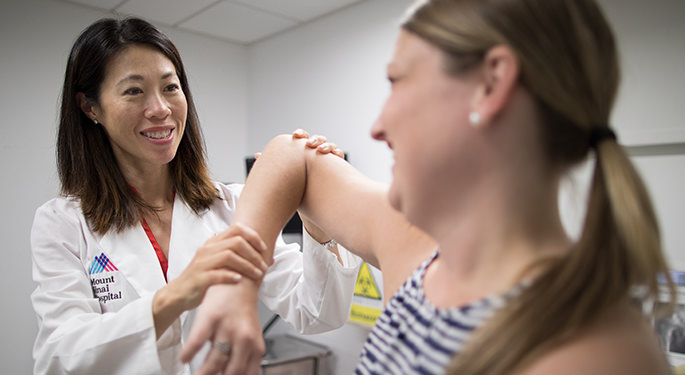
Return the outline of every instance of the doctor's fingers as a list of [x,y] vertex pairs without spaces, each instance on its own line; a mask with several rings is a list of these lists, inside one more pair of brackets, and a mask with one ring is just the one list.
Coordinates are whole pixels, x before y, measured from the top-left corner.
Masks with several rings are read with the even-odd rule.
[[203,262],[202,267],[208,269],[221,269],[233,271],[259,282],[267,270],[266,266],[260,258],[257,263],[253,263],[231,249],[227,249],[215,253],[210,256],[204,258],[199,262]]
[[323,154],[332,153],[344,159],[344,152],[333,143],[327,141],[327,137],[322,135],[314,135],[310,137],[308,133],[302,129],[296,129],[292,134],[293,139],[308,139],[306,145],[311,148],[316,148],[318,152]]
[[234,235],[228,236],[223,233],[207,241],[198,251],[198,253],[217,253],[225,251],[232,251],[264,271],[268,268],[268,264],[264,259],[263,243],[260,239],[246,235]]
[[327,139],[325,136],[321,135],[313,135],[307,140],[306,145],[311,148],[316,148],[323,144],[327,143]]
[[223,240],[235,237],[241,237],[245,240],[258,251],[262,253],[266,252],[268,250],[267,245],[262,239],[260,235],[253,229],[243,224],[239,223],[233,223],[230,227],[217,235],[211,239],[218,240]]
[[296,129],[292,134],[293,139],[296,139],[309,138],[309,136],[308,132],[302,129]]
[[336,145],[333,143],[327,142],[320,145],[316,148],[317,152],[321,154],[326,154],[330,153],[335,155],[344,159],[344,152]]
[[268,269],[268,265],[263,259],[261,253],[242,237],[232,237],[221,241],[203,246],[203,252],[210,254],[207,258],[215,258],[220,257],[222,266],[233,270],[232,264],[240,268],[235,270],[239,272],[247,266],[253,266],[264,272]]

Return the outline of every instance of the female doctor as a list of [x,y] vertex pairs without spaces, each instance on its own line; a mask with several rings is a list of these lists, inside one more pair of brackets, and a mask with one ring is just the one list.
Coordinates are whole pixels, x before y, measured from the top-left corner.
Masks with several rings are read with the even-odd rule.
[[[305,233],[303,255],[296,245],[286,245],[280,237],[276,242],[273,263],[268,270],[261,254],[272,250],[254,231],[241,227],[229,229],[241,187],[212,182],[207,169],[200,126],[181,59],[173,43],[150,23],[132,18],[124,20],[103,19],[86,28],[76,41],[69,56],[63,89],[56,153],[62,194],[37,209],[31,234],[33,276],[38,285],[31,297],[40,328],[34,345],[35,373],[106,374],[187,374],[197,370],[197,363],[182,364],[178,356],[196,309],[209,286],[251,281],[261,285],[259,294],[263,303],[301,331],[312,333],[334,328],[344,323],[349,308],[358,260],[341,249],[337,255],[319,244],[330,239],[306,222],[307,229],[321,237],[313,240]],[[207,358],[230,357],[236,372],[255,372],[264,348],[255,306],[239,306],[235,312],[236,335],[231,337],[230,350],[226,337],[213,337],[214,345],[206,345]]]

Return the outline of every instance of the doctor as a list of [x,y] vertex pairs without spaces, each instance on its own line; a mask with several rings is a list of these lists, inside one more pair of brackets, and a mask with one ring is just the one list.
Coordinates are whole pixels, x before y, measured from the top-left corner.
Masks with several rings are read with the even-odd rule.
[[[273,264],[268,269],[261,256],[272,249],[254,231],[241,227],[229,229],[241,187],[211,181],[206,165],[203,139],[181,58],[172,42],[152,25],[139,19],[116,20],[102,19],[84,30],[73,46],[67,66],[63,90],[57,146],[58,165],[62,194],[37,209],[31,234],[33,276],[38,285],[31,298],[40,325],[33,352],[36,374],[188,374],[198,369],[197,363],[181,364],[179,354],[195,312],[209,286],[251,281],[260,284],[260,300],[300,331],[314,333],[343,325],[349,308],[358,260],[342,249],[331,253],[321,244],[330,238],[320,237],[318,242],[305,233],[303,255],[296,245],[286,245],[280,237],[276,242]],[[236,371],[256,371],[263,348],[256,306],[239,306],[234,313],[240,329],[227,343],[228,337],[212,337],[213,345],[204,348],[208,358],[232,357]],[[307,229],[323,237],[323,232],[305,222]]]

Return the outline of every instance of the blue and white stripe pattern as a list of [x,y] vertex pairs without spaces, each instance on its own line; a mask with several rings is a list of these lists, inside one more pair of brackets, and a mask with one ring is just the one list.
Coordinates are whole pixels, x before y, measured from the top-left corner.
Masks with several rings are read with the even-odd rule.
[[438,252],[429,259],[422,263],[391,299],[377,321],[366,341],[355,374],[362,375],[370,374],[397,375],[428,374],[440,374],[444,372],[454,354],[458,352],[475,328],[479,326],[497,310],[502,307],[510,296],[520,290],[520,286],[502,295],[492,295],[463,307],[443,309],[434,307],[426,298],[423,287],[423,280],[427,267],[438,256]]

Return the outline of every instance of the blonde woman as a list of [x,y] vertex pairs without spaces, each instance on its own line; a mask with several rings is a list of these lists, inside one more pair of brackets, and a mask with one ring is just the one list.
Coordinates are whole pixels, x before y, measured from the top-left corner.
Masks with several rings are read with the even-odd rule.
[[[668,269],[662,253],[656,219],[646,189],[608,124],[620,79],[615,39],[601,10],[594,0],[430,0],[417,2],[406,14],[387,71],[392,90],[371,133],[374,138],[385,143],[394,151],[393,181],[390,188],[370,181],[336,157],[317,155],[300,141],[283,135],[270,142],[253,170],[237,208],[236,221],[256,229],[270,244],[288,215],[298,207],[336,240],[382,269],[387,305],[364,346],[356,374],[454,373],[459,374],[656,374],[670,371],[640,304],[658,293],[657,276]],[[570,240],[562,225],[557,202],[560,178],[591,154],[596,158],[586,220],[579,241]],[[265,220],[266,211],[279,214]]]

